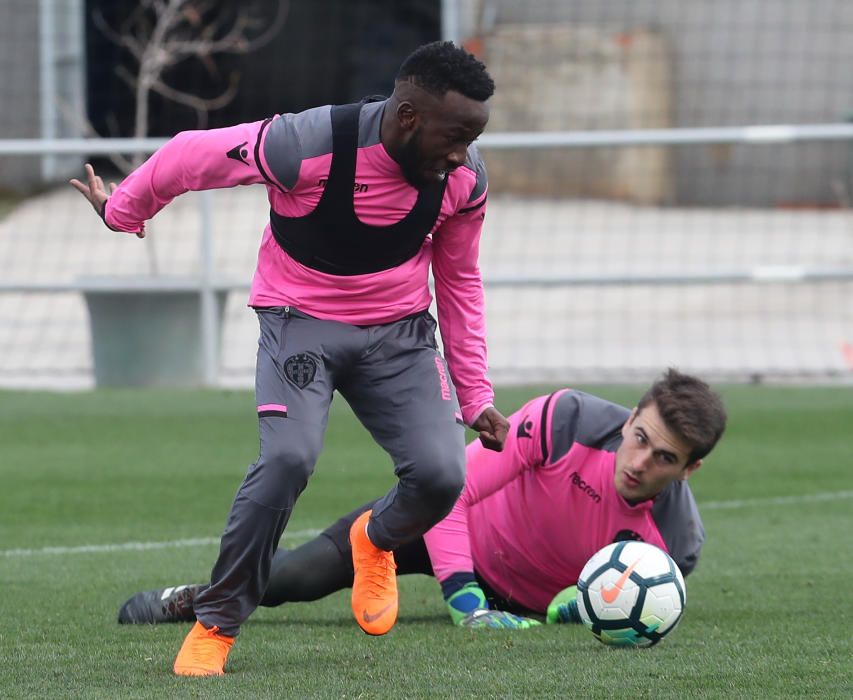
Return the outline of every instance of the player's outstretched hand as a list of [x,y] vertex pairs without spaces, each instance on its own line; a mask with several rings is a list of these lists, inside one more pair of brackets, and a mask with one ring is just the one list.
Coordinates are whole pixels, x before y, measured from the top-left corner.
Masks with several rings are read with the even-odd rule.
[[[116,183],[110,183],[108,192],[101,177],[96,174],[91,164],[85,163],[86,178],[87,182],[84,183],[76,179],[71,179],[70,184],[82,194],[89,202],[100,217],[104,220],[104,210],[106,202],[111,194],[117,189]],[[145,234],[144,229],[134,234],[139,238],[144,238]]]
[[498,410],[493,407],[487,407],[480,415],[477,419],[470,427],[479,432],[479,438],[484,447],[496,451],[502,451],[509,429],[509,422]]
[[477,629],[529,629],[533,627],[542,625],[539,621],[498,610],[486,610],[480,609],[474,611],[464,618],[459,624],[459,626]]
[[71,179],[70,184],[82,194],[91,204],[99,216],[103,216],[104,207],[109,196],[118,186],[114,183],[110,183],[110,190],[108,194],[101,176],[97,176],[91,164],[86,163],[85,167],[87,183],[84,183],[76,179]]

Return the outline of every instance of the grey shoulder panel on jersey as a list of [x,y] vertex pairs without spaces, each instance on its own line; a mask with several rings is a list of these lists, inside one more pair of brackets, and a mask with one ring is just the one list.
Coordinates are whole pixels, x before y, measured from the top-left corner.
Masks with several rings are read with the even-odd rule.
[[270,122],[264,146],[264,156],[271,172],[278,182],[286,189],[290,189],[296,184],[302,160],[332,152],[332,136],[329,105],[310,109],[296,114],[281,115]]
[[575,442],[591,448],[609,451],[614,451],[621,442],[621,429],[630,414],[627,408],[584,392],[570,390],[560,395],[554,408],[551,421],[551,452],[549,460],[553,462],[568,453]]
[[373,146],[380,142],[380,132],[381,122],[387,100],[382,101],[368,102],[363,105],[359,118],[359,129],[358,148],[363,148]]
[[671,555],[685,577],[696,567],[705,537],[705,533],[698,508],[687,481],[674,481],[660,494],[656,497],[652,510],[652,516]]
[[476,174],[476,182],[467,202],[474,202],[480,198],[487,188],[488,181],[486,167],[475,144],[471,144],[468,148],[466,160],[464,165]]

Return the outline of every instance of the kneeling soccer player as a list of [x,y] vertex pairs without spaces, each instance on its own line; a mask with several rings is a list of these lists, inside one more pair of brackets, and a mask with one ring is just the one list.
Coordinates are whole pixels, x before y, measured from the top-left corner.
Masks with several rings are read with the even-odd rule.
[[[685,576],[695,568],[705,535],[697,507],[686,481],[723,434],[727,416],[721,400],[701,379],[670,369],[646,391],[633,411],[576,389],[565,389],[533,399],[511,416],[512,429],[503,452],[488,451],[475,441],[467,447],[467,476],[464,490],[450,514],[419,539],[394,551],[398,575],[421,573],[437,577],[454,624],[468,627],[525,629],[541,623],[527,615],[544,615],[548,623],[579,622],[573,588],[586,561],[605,544],[626,539],[646,541],[669,552]],[[353,567],[348,536],[351,524],[373,504],[368,503],[337,521],[311,541],[292,550],[279,549],[274,557],[270,581],[260,605],[271,607],[287,602],[316,600],[353,584]],[[205,585],[187,585],[137,593],[119,610],[119,623],[156,623],[194,620],[193,600]]]

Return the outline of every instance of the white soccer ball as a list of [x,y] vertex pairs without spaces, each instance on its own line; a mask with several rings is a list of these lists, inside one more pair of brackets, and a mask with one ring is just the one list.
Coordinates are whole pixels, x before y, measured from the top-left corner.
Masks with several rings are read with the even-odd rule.
[[637,541],[621,541],[606,546],[591,557],[581,572],[577,585],[577,600],[579,612],[584,623],[602,643],[620,646],[649,646],[657,643],[675,628],[682,616],[686,602],[686,589],[683,577],[676,564],[668,554],[654,545]]

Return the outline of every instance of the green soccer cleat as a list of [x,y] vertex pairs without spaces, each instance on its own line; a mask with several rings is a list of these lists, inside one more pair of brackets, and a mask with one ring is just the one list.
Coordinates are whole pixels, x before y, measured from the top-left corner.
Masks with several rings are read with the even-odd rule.
[[582,622],[578,607],[576,598],[577,594],[577,586],[570,586],[557,594],[547,608],[546,619],[546,624],[573,624]]

